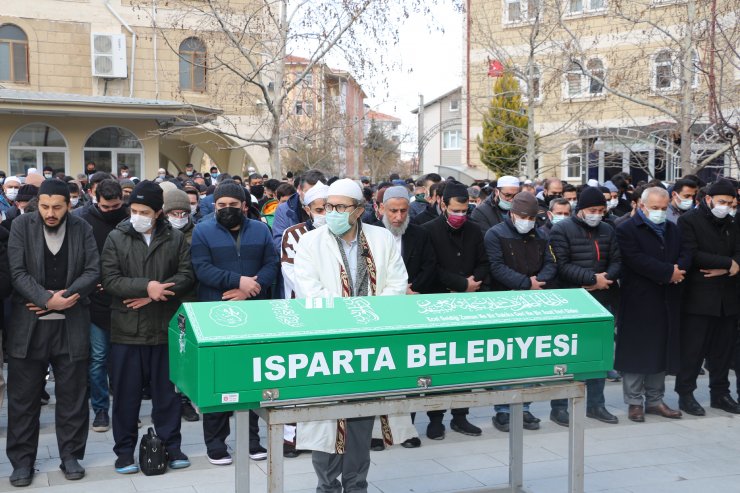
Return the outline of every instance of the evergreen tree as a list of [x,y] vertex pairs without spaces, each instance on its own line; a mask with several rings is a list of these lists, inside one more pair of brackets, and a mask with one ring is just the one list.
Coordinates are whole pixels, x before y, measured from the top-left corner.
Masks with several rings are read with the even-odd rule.
[[376,183],[381,176],[387,176],[391,171],[395,171],[400,165],[399,161],[400,157],[399,144],[395,142],[386,136],[381,127],[376,124],[375,120],[372,120],[367,136],[365,138],[363,146],[363,163],[365,167],[369,172],[372,182]]
[[494,96],[484,117],[482,135],[477,138],[478,148],[482,162],[498,176],[509,175],[519,176],[520,172],[520,161],[526,153],[528,119],[525,108],[522,102],[522,97],[518,82],[510,71],[506,71],[502,76],[497,78],[494,87]]

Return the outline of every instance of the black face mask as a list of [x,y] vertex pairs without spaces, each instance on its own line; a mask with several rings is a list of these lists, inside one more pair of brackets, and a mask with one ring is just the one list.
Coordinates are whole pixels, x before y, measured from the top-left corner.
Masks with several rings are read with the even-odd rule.
[[216,211],[216,216],[217,222],[226,228],[230,230],[235,227],[241,224],[244,216],[243,216],[241,208],[233,207],[226,207]]
[[250,187],[250,192],[255,198],[260,199],[263,197],[264,191],[264,186],[262,185],[254,185]]
[[122,206],[118,209],[107,211],[103,211],[98,209],[104,221],[110,225],[116,225],[128,216],[127,210],[125,206]]

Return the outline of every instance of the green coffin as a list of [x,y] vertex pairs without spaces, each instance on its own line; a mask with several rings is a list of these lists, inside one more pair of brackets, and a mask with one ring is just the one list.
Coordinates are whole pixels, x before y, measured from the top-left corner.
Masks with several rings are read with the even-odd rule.
[[552,377],[560,372],[579,380],[603,376],[613,365],[613,316],[583,289],[567,290],[452,294],[297,300],[268,300],[233,302],[184,303],[169,325],[170,379],[204,412],[256,408],[269,396],[278,402],[380,392],[389,393],[419,388],[420,379],[429,384],[429,390],[481,383]]

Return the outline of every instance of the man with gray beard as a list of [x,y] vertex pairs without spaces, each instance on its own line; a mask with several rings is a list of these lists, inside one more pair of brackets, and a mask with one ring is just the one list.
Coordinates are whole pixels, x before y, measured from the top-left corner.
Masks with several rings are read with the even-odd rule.
[[429,233],[420,226],[410,223],[409,210],[410,199],[408,190],[402,186],[394,186],[386,189],[379,209],[382,219],[383,226],[392,233],[399,248],[409,276],[407,294],[430,294],[434,285],[436,260],[434,251],[429,239]]

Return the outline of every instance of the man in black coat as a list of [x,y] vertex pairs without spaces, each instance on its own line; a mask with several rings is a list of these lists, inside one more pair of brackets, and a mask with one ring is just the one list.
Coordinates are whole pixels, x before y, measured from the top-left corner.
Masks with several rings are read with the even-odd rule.
[[[690,264],[690,258],[682,247],[678,226],[667,220],[669,196],[667,191],[659,187],[646,188],[640,198],[640,205],[635,214],[617,227],[617,239],[622,258],[621,291],[616,342],[615,369],[622,373],[624,401],[628,406],[628,419],[643,423],[645,414],[654,414],[673,419],[681,418],[681,412],[670,408],[663,402],[666,373],[674,374],[679,370],[680,314],[681,294],[686,271]],[[645,310],[636,307],[650,308]]]
[[[547,233],[534,228],[539,211],[537,198],[529,192],[519,192],[512,202],[512,208],[508,217],[502,222],[489,229],[485,236],[485,245],[490,265],[492,290],[502,291],[507,290],[540,290],[549,288],[557,276],[557,267],[548,246]],[[510,410],[508,405],[494,405],[496,414],[493,418],[493,426],[500,431],[509,432]],[[525,429],[534,430],[539,429],[540,420],[529,411],[529,403],[524,403],[523,412],[523,425]],[[566,201],[565,205],[569,210],[570,206]]]
[[[442,214],[438,218],[424,224],[423,228],[427,231],[436,257],[436,280],[431,291],[439,293],[484,291],[488,289],[487,281],[489,266],[480,228],[468,221],[468,194],[466,185],[453,182],[446,184],[441,206]],[[455,431],[468,435],[477,436],[481,435],[481,430],[467,421],[468,408],[452,409],[453,418],[450,427]],[[445,411],[429,411],[428,415],[430,420],[427,430],[427,436],[432,439],[443,439],[445,427],[442,423]]]
[[479,227],[483,235],[492,227],[502,222],[511,208],[511,202],[516,195],[520,192],[520,183],[518,178],[511,176],[504,176],[499,178],[496,184],[495,192],[489,196],[486,200],[473,210],[470,216],[470,220]]
[[[562,221],[552,227],[550,234],[551,247],[558,265],[558,274],[557,281],[560,288],[584,288],[607,309],[613,309],[616,299],[617,282],[620,272],[621,260],[615,233],[612,227],[602,222],[606,209],[606,199],[598,187],[586,187],[582,192],[578,201],[577,215]],[[607,411],[605,407],[604,390],[605,378],[587,379],[587,416],[611,424],[618,424],[618,418]],[[563,400],[552,401],[551,419],[558,424],[568,425],[567,402]]]
[[14,469],[9,479],[13,486],[28,486],[32,481],[38,445],[41,393],[49,363],[54,371],[56,387],[55,421],[61,468],[68,480],[79,480],[86,474],[79,462],[84,456],[88,432],[89,416],[87,393],[90,316],[87,297],[93,293],[100,278],[100,262],[91,227],[85,222],[69,213],[70,201],[68,186],[62,180],[50,179],[42,183],[39,190],[39,211],[18,216],[14,222],[8,245],[8,255],[14,292],[13,299],[14,325],[8,332],[8,422],[7,455]]
[[[107,432],[110,427],[109,407],[110,403],[107,364],[110,341],[111,313],[111,296],[100,287],[90,297],[90,313],[91,317],[90,332],[90,362],[89,373],[91,405],[94,417],[92,429],[97,432]],[[94,195],[96,200],[85,207],[76,209],[73,214],[90,224],[99,254],[101,254],[108,235],[120,221],[128,217],[128,209],[124,206],[122,188],[117,180],[109,178],[96,182]]]
[[[4,312],[3,307],[5,299],[10,295],[12,289],[7,252],[7,247],[9,235],[8,231],[0,225],[0,369],[3,364],[2,341],[2,333]],[[0,373],[0,408],[2,405],[6,385],[1,371]]]
[[681,367],[676,379],[675,389],[679,396],[679,408],[685,412],[699,417],[706,412],[693,396],[702,360],[706,357],[710,383],[711,407],[735,414],[740,414],[740,405],[730,396],[728,375],[735,345],[737,319],[739,314],[737,274],[740,270],[740,237],[737,226],[728,214],[738,191],[729,180],[721,179],[709,186],[707,194],[696,208],[683,214],[678,221],[684,247],[692,256],[692,263],[687,275],[685,291],[681,306]]

